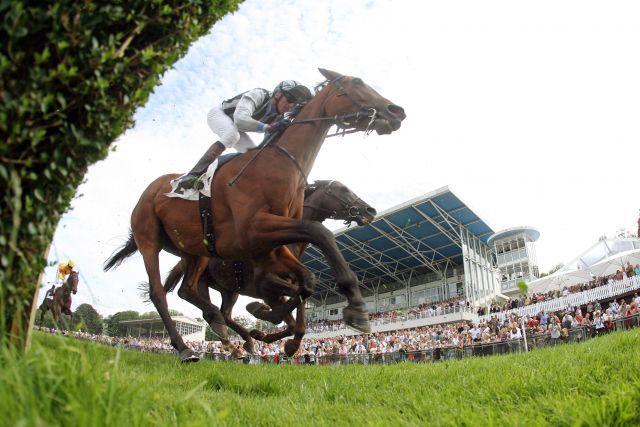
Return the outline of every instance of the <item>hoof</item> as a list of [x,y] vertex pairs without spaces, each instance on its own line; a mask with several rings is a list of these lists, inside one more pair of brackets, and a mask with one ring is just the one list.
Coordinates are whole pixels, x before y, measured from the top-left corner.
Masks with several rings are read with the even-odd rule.
[[254,316],[260,318],[256,315],[267,311],[271,311],[271,308],[267,305],[258,301],[256,301],[249,303],[246,307],[247,312],[248,312]]
[[292,339],[285,341],[285,345],[284,347],[285,353],[288,357],[292,357],[297,351],[299,347],[299,342],[297,343]]
[[369,320],[368,313],[365,309],[357,309],[350,305],[349,305],[343,309],[343,319],[346,325],[363,333],[371,333],[371,328]]
[[199,361],[201,359],[190,349],[188,348],[179,353],[180,360],[182,363],[186,363],[195,362]]
[[270,306],[259,302],[252,302],[246,306],[246,310],[251,314],[258,319],[270,322],[276,325],[280,324],[284,320],[284,316],[280,313],[276,313],[272,310]]
[[234,345],[227,339],[223,339],[225,340],[221,340],[222,344],[224,350],[228,351],[232,351],[234,349]]
[[253,341],[251,340],[247,341],[245,341],[245,343],[243,345],[244,350],[249,354],[253,355],[255,354],[254,345]]
[[250,336],[255,339],[258,340],[263,341],[266,336],[266,333],[256,329],[254,329],[250,331]]
[[228,328],[226,324],[227,323],[220,323],[212,322],[210,325],[214,336],[224,343],[226,341],[228,341]]

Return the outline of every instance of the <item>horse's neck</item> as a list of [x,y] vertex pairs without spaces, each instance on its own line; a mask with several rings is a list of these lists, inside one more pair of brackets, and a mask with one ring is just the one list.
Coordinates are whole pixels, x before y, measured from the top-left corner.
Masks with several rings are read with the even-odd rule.
[[[322,146],[328,132],[333,122],[328,121],[314,121],[313,122],[290,126],[277,143],[286,149],[296,160],[306,175],[308,175]],[[324,105],[327,98],[331,93],[331,90],[325,89],[312,98],[309,102],[296,117],[296,121],[302,121],[312,119],[325,118]]]
[[[304,206],[302,219],[310,221],[323,222],[329,217],[328,211],[324,209],[314,207],[310,204],[309,207]],[[313,200],[305,199],[305,206],[309,202],[313,202]],[[313,206],[320,206],[314,204]]]

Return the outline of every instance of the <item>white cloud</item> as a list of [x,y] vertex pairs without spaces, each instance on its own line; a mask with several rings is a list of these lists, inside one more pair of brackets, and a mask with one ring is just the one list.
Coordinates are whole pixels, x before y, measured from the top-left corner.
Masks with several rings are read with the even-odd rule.
[[[603,3],[583,1],[521,3],[506,1],[484,2],[299,1],[247,0],[237,13],[224,17],[164,77],[145,107],[136,113],[136,127],[121,137],[109,158],[90,168],[73,210],[63,217],[55,237],[50,259],[72,257],[84,276],[75,302],[92,302],[103,314],[128,309],[151,310],[138,299],[136,283],[147,280],[140,257],[131,259],[114,272],[102,273],[102,262],[126,238],[131,211],[146,184],[163,173],[187,171],[214,139],[205,122],[209,107],[250,87],[272,88],[279,80],[295,78],[311,86],[322,79],[317,66],[362,77],[385,96],[404,107],[409,115],[401,130],[390,136],[351,136],[329,139],[318,157],[311,178],[338,178],[380,211],[444,185],[449,185],[496,230],[521,225],[536,226],[542,233],[536,249],[542,270],[574,257],[603,234],[611,234],[620,227],[634,228],[639,205],[635,196],[640,108],[640,57],[635,54],[640,33],[636,20],[640,7],[634,2]],[[172,297],[170,306],[196,316],[198,311]],[[162,261],[163,274],[176,259],[167,255]],[[52,269],[47,269],[47,281],[53,278]]]

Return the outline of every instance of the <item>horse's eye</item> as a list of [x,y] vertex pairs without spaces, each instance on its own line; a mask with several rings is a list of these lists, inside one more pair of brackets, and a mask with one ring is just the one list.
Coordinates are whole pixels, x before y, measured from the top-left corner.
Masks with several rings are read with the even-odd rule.
[[364,84],[363,80],[359,78],[353,78],[352,81],[352,83],[356,85],[360,85]]

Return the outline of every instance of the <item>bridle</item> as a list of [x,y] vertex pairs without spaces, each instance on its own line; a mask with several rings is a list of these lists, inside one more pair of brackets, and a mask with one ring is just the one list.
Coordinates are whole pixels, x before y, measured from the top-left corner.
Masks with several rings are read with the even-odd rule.
[[331,180],[329,183],[314,191],[321,190],[328,196],[333,198],[339,202],[340,209],[334,210],[325,208],[321,206],[311,204],[306,202],[306,197],[303,207],[309,209],[323,213],[327,215],[325,219],[331,219],[338,220],[344,218],[344,223],[348,228],[354,220],[357,222],[357,219],[360,215],[360,209],[356,204],[360,202],[364,203],[359,197],[354,194],[354,197],[349,199],[344,198],[335,192],[331,188],[335,181]]
[[[327,117],[313,118],[301,120],[297,120],[293,119],[291,125],[296,125],[321,121],[330,121],[338,128],[335,133],[327,136],[330,137],[363,131],[367,135],[374,131],[370,128],[378,117],[378,113],[375,108],[365,106],[356,100],[348,93],[340,82],[345,76],[340,76],[330,80],[326,80],[315,87],[316,94],[323,88],[331,84],[335,86],[339,92],[338,96],[345,96],[350,100],[352,104],[358,107],[358,111],[353,113],[348,113]],[[357,129],[357,123],[364,117],[369,119],[367,126],[364,130]]]

